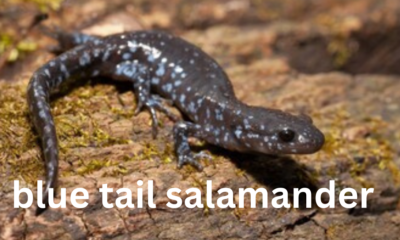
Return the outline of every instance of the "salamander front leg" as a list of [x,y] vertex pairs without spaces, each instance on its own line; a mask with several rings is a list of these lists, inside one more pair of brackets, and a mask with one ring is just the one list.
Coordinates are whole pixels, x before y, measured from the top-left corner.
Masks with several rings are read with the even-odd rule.
[[212,159],[208,154],[202,152],[195,154],[192,153],[188,141],[188,137],[196,137],[201,138],[201,126],[199,125],[188,122],[179,122],[175,124],[173,131],[174,135],[175,147],[176,154],[178,157],[178,167],[181,168],[185,164],[190,164],[200,171],[204,168],[197,160],[203,158]]
[[135,116],[145,107],[150,113],[152,120],[152,134],[155,139],[157,134],[158,118],[157,120],[156,110],[157,110],[165,114],[170,118],[175,121],[178,119],[166,106],[163,99],[157,95],[151,94],[151,83],[150,74],[148,69],[146,65],[141,64],[135,61],[127,60],[116,65],[116,69],[108,75],[116,79],[133,82],[134,91],[137,101],[137,105],[135,111]]
[[156,110],[157,110],[165,114],[174,121],[177,121],[178,118],[166,107],[162,98],[157,95],[151,94],[150,89],[150,83],[148,75],[148,72],[145,67],[141,68],[139,66],[139,74],[135,77],[134,86],[135,95],[137,96],[137,106],[135,110],[135,116],[143,109],[141,108],[146,108],[150,113],[152,120],[152,134],[154,139],[157,135],[158,131],[157,129],[158,125],[158,119],[156,114]]

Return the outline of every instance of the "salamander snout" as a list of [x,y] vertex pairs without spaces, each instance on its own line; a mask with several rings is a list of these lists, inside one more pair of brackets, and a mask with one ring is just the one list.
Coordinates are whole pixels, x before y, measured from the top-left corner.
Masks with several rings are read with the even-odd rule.
[[321,149],[325,141],[325,138],[323,133],[313,125],[310,125],[301,130],[297,133],[295,138],[297,138],[292,141],[295,143],[292,148],[288,149],[291,153],[304,154],[309,154],[314,153]]

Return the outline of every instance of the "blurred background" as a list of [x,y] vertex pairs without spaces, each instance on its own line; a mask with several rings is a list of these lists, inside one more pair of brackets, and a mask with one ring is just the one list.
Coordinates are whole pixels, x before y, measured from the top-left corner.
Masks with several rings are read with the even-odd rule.
[[[106,1],[42,0],[1,0],[0,5],[0,20],[1,34],[0,38],[1,70],[0,79],[13,69],[4,69],[5,62],[11,63],[28,55],[40,45],[34,35],[25,33],[34,18],[38,13],[49,13],[51,17],[49,22],[70,30],[81,30],[110,18],[119,25],[127,26],[114,26],[113,31],[129,30],[135,23],[146,29],[162,29],[178,33],[185,31],[211,29],[221,26],[232,26],[244,28],[267,26],[274,29],[276,35],[271,47],[273,55],[286,57],[293,68],[301,72],[310,73],[326,72],[338,70],[353,74],[366,73],[398,74],[399,52],[399,2],[394,0],[356,0],[352,1],[338,0],[301,0],[297,1],[281,0],[223,0],[217,1],[173,0],[169,1],[129,0]],[[235,56],[237,61],[245,62],[257,57],[262,58],[265,52],[245,53],[240,56]],[[102,30],[103,34],[110,32]]]

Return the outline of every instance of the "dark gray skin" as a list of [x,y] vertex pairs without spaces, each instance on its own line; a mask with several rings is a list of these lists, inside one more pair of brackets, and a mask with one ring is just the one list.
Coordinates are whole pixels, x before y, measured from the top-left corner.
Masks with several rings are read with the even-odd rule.
[[[188,163],[201,170],[203,166],[196,160],[205,154],[192,154],[188,142],[188,137],[194,137],[227,149],[242,152],[255,152],[269,154],[309,154],[318,151],[324,143],[324,136],[313,124],[310,117],[304,115],[296,116],[277,110],[248,106],[237,99],[227,75],[217,62],[197,47],[181,39],[162,32],[152,31],[139,31],[114,35],[103,38],[76,33],[55,32],[51,35],[59,41],[61,51],[68,50],[40,68],[33,74],[27,90],[28,103],[33,122],[41,140],[46,166],[46,184],[43,197],[46,207],[49,188],[55,188],[58,172],[58,146],[55,128],[49,104],[49,96],[68,80],[102,76],[109,77],[118,80],[132,82],[134,91],[138,101],[137,112],[144,108],[151,112],[153,136],[157,135],[157,121],[156,110],[163,112],[172,118],[176,119],[162,103],[163,98],[171,100],[174,104],[191,121],[178,121],[174,127],[174,138],[179,167]],[[46,209],[38,208],[37,215]],[[160,94],[161,98],[152,93]]]

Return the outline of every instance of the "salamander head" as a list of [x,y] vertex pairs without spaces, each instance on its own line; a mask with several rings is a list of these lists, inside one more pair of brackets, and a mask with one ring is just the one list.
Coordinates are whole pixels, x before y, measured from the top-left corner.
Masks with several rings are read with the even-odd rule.
[[321,149],[324,143],[324,136],[322,132],[313,125],[311,118],[306,115],[301,115],[297,116],[277,110],[254,107],[249,107],[245,114],[241,115],[240,121],[236,121],[232,129],[234,137],[237,142],[238,146],[237,150],[242,151],[248,151],[269,154],[309,154],[314,153]]

